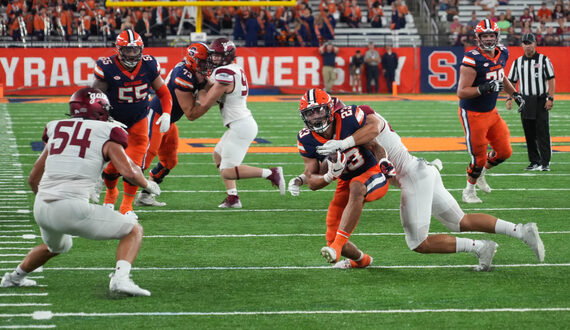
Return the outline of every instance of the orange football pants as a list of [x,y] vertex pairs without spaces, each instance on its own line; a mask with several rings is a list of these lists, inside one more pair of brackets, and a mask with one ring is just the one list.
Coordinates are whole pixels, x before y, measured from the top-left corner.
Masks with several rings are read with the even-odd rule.
[[[353,182],[360,182],[367,187],[367,192],[365,198],[365,202],[371,202],[382,198],[388,190],[389,185],[388,181],[382,173],[377,163],[376,165],[360,175],[349,180],[338,180],[336,190],[328,209],[326,220],[327,229],[326,236],[327,244],[330,245],[334,240],[345,208],[348,202],[350,193],[350,184]],[[376,179],[376,183],[370,183],[375,179]]]
[[159,116],[152,116],[152,126],[150,136],[150,143],[144,159],[143,170],[148,169],[156,156],[158,155],[160,161],[164,167],[170,170],[176,166],[178,161],[177,154],[179,139],[179,132],[176,124],[172,123],[169,130],[165,133],[160,133],[159,129],[160,125],[156,125],[156,120]]
[[469,111],[465,109],[459,108],[459,116],[461,120],[465,134],[467,149],[471,156],[471,164],[481,167],[485,166],[487,159],[487,148],[489,144],[495,152],[495,158],[505,160],[509,158],[512,154],[512,149],[510,143],[510,132],[506,123],[499,114],[496,108],[489,112],[481,112]]
[[[126,153],[137,165],[142,166],[144,157],[146,152],[149,140],[148,135],[148,127],[147,118],[145,117],[127,129],[128,135],[127,139],[128,145],[125,151]],[[117,174],[118,172],[111,162],[104,171],[108,174]]]

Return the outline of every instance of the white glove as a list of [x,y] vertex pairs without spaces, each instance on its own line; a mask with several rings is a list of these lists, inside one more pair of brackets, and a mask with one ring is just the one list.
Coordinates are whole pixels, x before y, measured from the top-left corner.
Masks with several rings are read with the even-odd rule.
[[355,142],[353,137],[349,135],[349,137],[342,140],[328,140],[325,144],[321,146],[317,146],[316,151],[321,155],[329,155],[335,152],[340,150],[341,152],[354,146],[355,146]]
[[147,180],[147,185],[144,189],[146,190],[152,194],[157,196],[161,194],[161,190],[159,186],[156,182],[151,180]]
[[434,166],[439,170],[437,171],[441,171],[443,169],[443,165],[441,160],[439,159],[435,159],[429,163],[430,165]]
[[166,113],[163,113],[156,122],[157,125],[160,125],[159,131],[162,133],[164,133],[168,131],[170,127],[170,118],[171,118],[170,114]]
[[396,171],[393,164],[386,158],[382,158],[379,162],[379,166],[381,170],[381,171],[388,179],[396,176]]
[[325,182],[329,183],[336,179],[341,175],[344,170],[347,161],[346,157],[342,152],[338,151],[337,150],[336,156],[336,160],[333,162],[327,158],[328,167],[328,171],[323,177],[325,181]]
[[288,184],[288,190],[292,196],[298,196],[300,193],[300,188],[304,183],[306,176],[303,174],[300,175],[291,179]]

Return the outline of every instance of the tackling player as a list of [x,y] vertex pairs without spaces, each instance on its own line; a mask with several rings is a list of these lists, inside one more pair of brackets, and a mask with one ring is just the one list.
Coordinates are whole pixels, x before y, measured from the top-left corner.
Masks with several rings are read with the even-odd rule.
[[[456,201],[444,187],[438,169],[442,168],[441,161],[434,161],[433,165],[411,155],[402,142],[400,137],[383,117],[367,106],[359,106],[367,115],[367,124],[353,134],[342,140],[331,140],[316,149],[318,153],[325,155],[338,150],[345,150],[357,144],[366,143],[374,138],[385,150],[388,160],[392,162],[397,172],[391,183],[401,188],[400,218],[406,235],[406,242],[411,250],[421,253],[441,253],[474,252],[480,259],[475,271],[489,271],[497,246],[496,242],[454,237],[446,234],[428,236],[431,218],[432,215],[453,232],[476,231],[503,234],[520,239],[532,249],[539,261],[543,262],[545,255],[544,246],[535,223],[515,224],[484,213],[465,214]],[[290,180],[289,189],[293,195],[299,195],[299,186],[303,184],[302,179],[297,177]],[[341,109],[345,105],[339,104],[334,109]]]
[[[299,131],[297,138],[299,152],[304,162],[306,180],[311,190],[322,189],[334,180],[338,179],[336,190],[328,209],[326,220],[327,228],[326,235],[327,245],[321,249],[321,255],[336,268],[361,268],[369,266],[373,261],[371,257],[357,248],[349,239],[359,220],[365,202],[375,201],[383,197],[388,189],[388,177],[395,175],[394,170],[389,161],[382,159],[381,163],[384,170],[380,168],[377,158],[366,147],[354,144],[349,148],[329,153],[338,155],[330,159],[323,155],[317,153],[317,149],[331,139],[343,139],[350,136],[367,122],[366,113],[356,105],[342,107],[333,112],[334,108],[333,99],[324,91],[320,89],[310,89],[301,98],[299,111],[306,127]],[[324,162],[328,164],[327,173],[321,174],[320,164]],[[348,258],[339,263],[340,255]]]
[[[141,37],[135,32],[131,30],[125,30],[117,37],[116,46],[117,54],[110,57],[103,57],[98,60],[94,72],[96,78],[92,87],[103,90],[107,95],[112,106],[111,114],[114,119],[126,125],[128,134],[128,146],[125,153],[138,165],[142,167],[149,140],[148,134],[149,128],[146,118],[149,112],[149,87],[153,88],[159,98],[163,111],[156,123],[160,125],[160,132],[166,132],[170,126],[170,115],[172,104],[172,100],[169,90],[160,75],[160,66],[154,57],[150,55],[143,55],[143,43]],[[107,189],[103,206],[113,209],[119,194],[116,184],[120,175],[113,163],[110,163],[102,174]],[[120,212],[138,218],[133,210],[132,205],[138,187],[130,182],[124,179],[123,199],[120,208]]]
[[[504,68],[508,58],[508,49],[498,43],[500,34],[498,24],[488,19],[484,19],[475,27],[475,34],[479,45],[476,49],[466,52],[461,64],[457,95],[460,99],[459,108],[459,115],[464,129],[467,149],[472,158],[467,170],[467,185],[462,194],[462,200],[467,203],[482,203],[481,199],[477,195],[475,188],[476,184],[484,193],[490,193],[491,189],[485,179],[485,172],[489,169],[500,164],[511,156],[510,134],[507,124],[500,116],[496,108],[497,95],[504,89],[517,103],[520,109],[525,105],[522,97],[511,84],[504,72]],[[494,149],[487,153],[488,144]]]
[[246,75],[242,68],[233,62],[236,54],[236,48],[234,43],[226,38],[218,38],[210,44],[211,54],[211,60],[214,67],[210,77],[211,82],[208,92],[200,91],[198,99],[187,117],[192,121],[198,119],[208,111],[211,106],[218,102],[224,126],[228,128],[216,145],[212,158],[219,169],[227,191],[227,196],[218,207],[223,208],[241,208],[242,204],[239,198],[235,180],[250,178],[266,178],[275,186],[279,188],[281,195],[285,195],[285,185],[282,167],[276,167],[267,169],[243,165],[242,162],[250,145],[256,136],[258,129],[256,122],[247,106],[247,98],[249,91]]
[[[143,170],[147,169],[151,164],[154,158],[158,153],[159,161],[150,172],[150,179],[160,184],[178,162],[177,154],[179,135],[176,123],[183,115],[188,115],[195,102],[195,94],[206,85],[209,63],[209,54],[210,50],[205,43],[193,43],[187,47],[185,58],[171,70],[166,79],[166,84],[173,101],[171,116],[171,127],[165,134],[160,133],[160,124],[156,124],[155,120],[163,114],[161,101],[156,98],[151,99],[148,124],[151,128],[150,133],[150,145],[144,159]],[[163,206],[167,203],[157,201],[150,192],[144,190],[136,197],[135,206]]]
[[106,207],[89,203],[90,198],[98,202],[99,192],[97,187],[104,166],[109,160],[113,162],[117,170],[129,181],[156,194],[160,194],[160,189],[156,183],[146,180],[138,165],[132,162],[124,150],[127,145],[127,133],[116,123],[111,123],[109,115],[110,104],[106,96],[102,91],[91,88],[81,88],[70,97],[70,119],[52,121],[47,124],[44,133],[43,140],[46,144],[44,150],[35,163],[29,177],[29,183],[36,196],[34,204],[34,217],[40,228],[43,243],[33,248],[13,272],[4,274],[0,287],[36,286],[36,281],[26,278],[29,273],[45,264],[48,260],[71,249],[73,235],[95,240],[120,239],[116,254],[116,269],[111,278],[109,287],[112,292],[118,292],[138,296],[151,296],[150,292],[137,286],[129,277],[131,267],[141,247],[144,228],[132,217],[121,214]]

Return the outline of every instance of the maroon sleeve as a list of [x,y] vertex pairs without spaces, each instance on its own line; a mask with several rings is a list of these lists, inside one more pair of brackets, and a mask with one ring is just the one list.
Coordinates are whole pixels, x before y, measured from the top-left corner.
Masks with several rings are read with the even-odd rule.
[[366,105],[359,105],[361,106],[357,106],[362,110],[363,110],[366,115],[370,115],[374,113],[375,112],[370,106]]
[[119,127],[114,127],[111,131],[109,140],[118,143],[124,147],[122,148],[126,148],[128,144],[127,139],[127,134],[125,130]]
[[46,143],[48,142],[49,138],[47,134],[47,125],[44,129],[43,136],[42,135],[42,140]]

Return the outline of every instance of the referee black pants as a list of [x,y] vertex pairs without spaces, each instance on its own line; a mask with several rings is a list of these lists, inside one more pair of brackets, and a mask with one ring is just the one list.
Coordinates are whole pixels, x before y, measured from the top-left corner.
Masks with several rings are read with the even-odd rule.
[[536,104],[536,119],[528,119],[524,118],[524,114],[521,116],[522,124],[525,135],[527,146],[528,157],[531,164],[536,164],[544,166],[548,166],[551,159],[551,141],[549,129],[549,112],[544,107],[546,100],[545,98],[539,98]]

